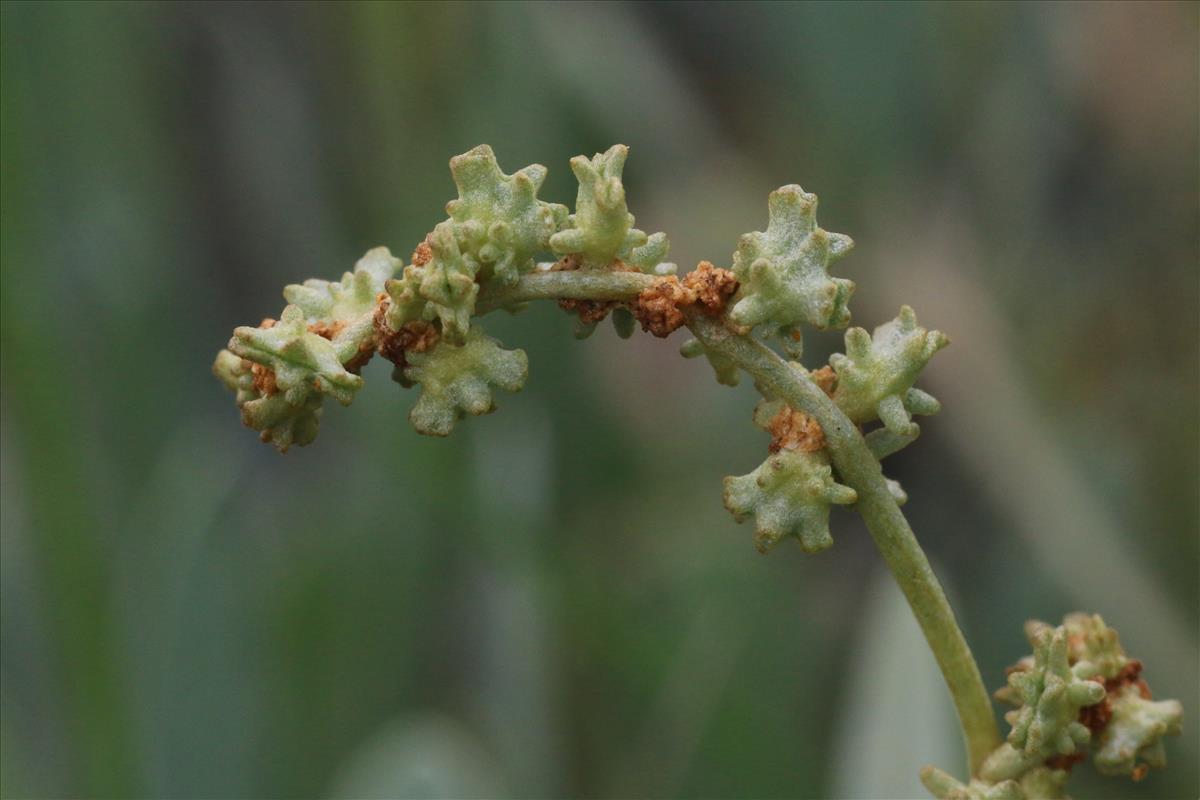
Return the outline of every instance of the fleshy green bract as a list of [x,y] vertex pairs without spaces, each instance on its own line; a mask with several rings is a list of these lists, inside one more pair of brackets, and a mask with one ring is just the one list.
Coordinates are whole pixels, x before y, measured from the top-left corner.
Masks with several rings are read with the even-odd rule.
[[830,233],[818,227],[816,221],[817,197],[796,185],[787,185],[771,193],[768,203],[769,219],[766,231],[743,234],[733,258],[733,269],[741,285],[729,316],[735,324],[752,328],[760,325],[764,334],[799,334],[802,324],[820,329],[844,327],[850,320],[848,301],[855,288],[853,281],[830,277],[828,270],[830,264],[850,251],[854,242],[844,234]]

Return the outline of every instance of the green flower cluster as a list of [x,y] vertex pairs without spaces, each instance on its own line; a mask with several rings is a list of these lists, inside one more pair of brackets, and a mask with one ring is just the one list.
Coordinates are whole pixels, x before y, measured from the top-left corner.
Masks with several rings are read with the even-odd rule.
[[[446,205],[448,218],[434,227],[406,267],[385,248],[370,250],[339,283],[312,279],[284,289],[288,305],[277,324],[271,319],[258,328],[238,327],[228,347],[218,355],[212,370],[234,394],[244,422],[282,451],[315,439],[325,394],[347,405],[363,382],[357,373],[377,350],[395,363],[394,378],[404,386],[419,385],[422,391],[409,417],[418,432],[445,436],[465,414],[479,415],[493,409],[492,390],[519,391],[528,371],[524,352],[504,350],[473,323],[480,291],[513,286],[523,276],[536,270],[538,255],[560,255],[564,266],[598,271],[631,270],[663,276],[674,271],[674,264],[663,263],[669,244],[662,232],[649,236],[634,227],[621,178],[628,148],[620,144],[590,159],[579,155],[570,164],[580,183],[575,212],[537,198],[548,171],[537,163],[505,175],[490,147],[484,144],[450,160],[450,171],[459,196]],[[634,320],[627,311],[613,316],[621,334],[631,334]]]
[[[1064,618],[1062,627],[1066,631],[1069,651],[1068,655],[1075,669],[1091,675],[1092,680],[1103,680],[1107,691],[1106,703],[1107,721],[1100,729],[1093,744],[1093,761],[1098,771],[1107,775],[1128,775],[1138,779],[1150,768],[1162,769],[1166,766],[1164,736],[1181,734],[1183,706],[1176,700],[1154,701],[1147,684],[1141,677],[1141,663],[1127,657],[1116,631],[1106,625],[1100,616],[1075,613]],[[1031,627],[1045,625],[1034,622]]]
[[1099,615],[1069,614],[1059,627],[1031,620],[1025,630],[1034,651],[1009,670],[1008,686],[996,692],[996,699],[1016,707],[1005,716],[1012,727],[1008,739],[985,760],[977,776],[965,785],[937,768],[926,767],[921,778],[934,797],[950,800],[1035,800],[1061,798],[1070,767],[1084,756],[1084,748],[1091,744],[1094,765],[1103,774],[1143,778],[1149,768],[1164,768],[1166,761],[1163,737],[1181,732],[1182,708],[1176,700],[1152,701],[1147,685],[1140,677],[1141,663],[1126,656],[1116,631],[1108,627]]
[[[806,371],[797,361],[791,367],[821,382],[832,400],[851,422],[861,425],[881,421],[882,426],[866,434],[866,443],[879,461],[913,442],[919,434],[919,426],[912,422],[911,414],[933,414],[940,410],[938,400],[913,386],[919,374],[935,352],[949,343],[944,334],[918,327],[913,309],[903,306],[897,318],[876,328],[874,337],[862,328],[852,328],[845,334],[846,354],[833,354],[823,377]],[[831,504],[855,500],[834,500],[821,492],[797,493],[789,483],[766,479],[785,470],[800,476],[799,456],[776,457],[772,456],[750,475],[726,479],[726,505],[739,521],[754,513],[757,518],[756,544],[763,551],[787,533],[797,536],[806,552],[815,552],[832,545],[827,523]],[[824,469],[834,487],[838,485],[824,451],[802,453],[806,470]],[[712,362],[721,383],[736,383],[733,365],[719,361]],[[907,496],[898,482],[888,480],[888,487],[898,505],[906,502]],[[700,343],[687,343],[684,355],[705,354]],[[756,423],[764,427],[761,408],[756,413]],[[786,518],[778,510],[786,506],[791,512]],[[790,527],[781,527],[782,520],[790,521]]]
[[[311,280],[284,289],[288,305],[278,323],[239,328],[213,369],[234,394],[244,422],[281,450],[315,439],[325,395],[348,405],[363,382],[358,372],[376,351],[394,363],[393,377],[404,386],[420,386],[420,394],[408,418],[420,433],[446,436],[461,418],[494,410],[493,390],[519,391],[528,372],[527,358],[521,350],[507,350],[483,333],[475,319],[479,297],[511,287],[537,267],[539,254],[560,256],[547,270],[581,270],[581,275],[630,271],[665,277],[676,269],[664,260],[670,247],[664,233],[649,235],[635,227],[621,179],[629,148],[617,144],[605,152],[570,160],[579,185],[574,210],[537,198],[548,171],[537,163],[506,175],[489,146],[482,145],[450,160],[450,171],[459,196],[446,205],[448,217],[433,228],[405,266],[383,247],[370,251],[338,282]],[[816,226],[817,197],[791,184],[769,195],[767,230],[742,235],[734,254],[727,319],[732,327],[779,335],[798,358],[802,325],[823,328],[847,326],[853,282],[828,276],[829,264],[852,248],[850,238]],[[910,415],[935,413],[938,402],[913,386],[918,374],[946,337],[918,327],[913,312],[905,306],[897,319],[876,329],[874,337],[855,327],[846,333],[846,354],[834,356],[827,374],[831,398],[854,423],[884,422],[867,439],[878,459],[910,443],[919,432]],[[738,520],[755,517],[756,544],[764,551],[785,536],[795,536],[807,552],[831,545],[828,522],[831,505],[855,503],[856,493],[840,483],[822,446],[798,449],[786,444],[749,475],[726,479],[726,504]],[[580,313],[580,335],[586,335],[609,310],[621,336],[633,331],[635,306],[580,299],[570,301]],[[683,346],[685,356],[708,355],[721,383],[735,384],[739,375],[734,363],[693,341]],[[696,300],[717,289],[700,279],[674,294]],[[647,315],[670,316],[669,293],[656,296]],[[892,481],[894,498],[903,503],[904,491]]]
[[315,440],[325,395],[348,406],[363,383],[357,372],[374,351],[373,319],[376,297],[401,263],[384,247],[369,251],[340,282],[313,280],[284,288],[287,304],[278,321],[266,320],[258,327],[237,327],[226,349],[219,353],[213,365],[214,373],[234,394],[244,424],[260,433],[260,438],[285,452],[291,445],[305,445]]

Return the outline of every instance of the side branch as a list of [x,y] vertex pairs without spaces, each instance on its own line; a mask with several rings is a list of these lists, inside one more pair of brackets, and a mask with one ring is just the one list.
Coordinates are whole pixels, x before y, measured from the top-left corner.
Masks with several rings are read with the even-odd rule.
[[941,586],[901,510],[891,496],[879,464],[856,427],[818,386],[763,344],[730,331],[723,322],[694,313],[688,315],[687,325],[707,349],[734,361],[765,388],[816,419],[822,425],[829,453],[842,481],[858,493],[857,508],[910,605],[935,656],[954,701],[967,746],[972,775],[976,774],[985,757],[999,745],[1000,739],[987,690]]

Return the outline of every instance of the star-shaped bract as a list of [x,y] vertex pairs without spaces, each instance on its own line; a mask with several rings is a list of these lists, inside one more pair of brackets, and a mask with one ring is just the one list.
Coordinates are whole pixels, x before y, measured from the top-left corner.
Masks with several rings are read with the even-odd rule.
[[752,514],[755,518],[755,546],[764,553],[785,536],[795,536],[805,552],[817,552],[833,545],[828,525],[831,504],[851,504],[857,500],[857,493],[852,489],[834,482],[829,460],[823,451],[813,452],[784,450],[772,455],[750,474],[724,479],[724,500],[726,507],[739,523]]
[[421,385],[422,392],[410,415],[410,420],[418,432],[430,435],[444,436],[449,434],[457,421],[467,414],[478,415],[493,411],[494,405],[491,388],[496,387],[512,392],[520,391],[528,375],[528,360],[523,350],[503,350],[496,341],[484,335],[480,328],[472,326],[462,344],[453,344],[443,339],[429,351],[411,354],[403,374],[407,381]]
[[740,283],[729,316],[735,324],[751,328],[758,326],[766,336],[781,332],[798,334],[801,323],[820,329],[845,327],[851,317],[847,305],[854,288],[853,281],[829,277],[829,264],[846,254],[854,245],[850,237],[820,229],[816,222],[817,197],[796,185],[786,185],[769,195],[769,223],[766,231],[743,234],[733,258],[733,270]]
[[530,165],[508,176],[502,172],[490,146],[481,145],[450,160],[450,169],[459,193],[458,199],[447,202],[446,210],[454,223],[456,236],[465,258],[474,262],[471,272],[485,278],[493,276],[508,286],[534,267],[533,257],[537,252],[549,249],[549,239],[567,219],[566,206],[540,201],[536,196],[547,174],[546,168],[539,164]]
[[590,159],[581,155],[571,159],[570,166],[579,183],[575,211],[567,220],[567,228],[550,237],[550,247],[558,254],[580,256],[584,267],[608,268],[618,261],[637,267],[640,271],[664,274],[674,271],[674,265],[662,263],[669,250],[668,238],[661,232],[650,236],[633,227],[636,218],[628,211],[622,179],[623,167],[628,154],[628,146],[618,144]]
[[1009,676],[1008,683],[1023,705],[1005,716],[1013,727],[1007,742],[1026,757],[1040,759],[1075,753],[1078,746],[1086,744],[1090,738],[1090,730],[1078,721],[1080,709],[1101,701],[1106,696],[1103,684],[1078,676],[1069,665],[1067,638],[1064,628],[1045,628],[1033,630],[1034,660],[1031,669],[1014,671]]
[[928,331],[918,326],[914,311],[903,305],[897,318],[876,328],[873,337],[861,328],[851,328],[845,335],[846,354],[834,354],[829,361],[839,379],[832,398],[851,421],[862,424],[879,418],[890,432],[898,436],[914,436],[919,429],[911,419],[911,414],[935,414],[941,407],[936,399],[913,386],[920,372],[935,352],[948,344],[948,338],[939,331]]
[[1163,737],[1182,733],[1182,705],[1176,700],[1154,701],[1144,696],[1136,685],[1126,685],[1111,700],[1112,717],[1098,738],[1094,760],[1096,767],[1102,774],[1111,775],[1125,774],[1140,777],[1147,767],[1162,768],[1166,766],[1166,755]]
[[289,303],[300,307],[309,323],[321,321],[329,323],[346,322],[361,315],[374,312],[376,296],[383,290],[385,282],[392,277],[401,266],[400,260],[394,257],[386,247],[378,247],[369,251],[357,262],[353,271],[344,273],[340,283],[315,279],[306,280],[303,284],[291,284],[284,289],[284,297]]
[[298,406],[312,391],[330,395],[344,405],[349,405],[358,389],[362,387],[362,378],[346,371],[332,342],[308,330],[303,310],[295,305],[289,305],[284,310],[280,320],[270,328],[237,327],[228,347],[235,355],[270,368],[274,373],[275,382],[288,402]]

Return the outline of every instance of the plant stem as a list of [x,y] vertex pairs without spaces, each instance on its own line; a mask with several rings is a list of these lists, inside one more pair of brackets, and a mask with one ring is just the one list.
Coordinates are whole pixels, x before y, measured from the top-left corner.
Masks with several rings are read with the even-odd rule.
[[[977,666],[944,593],[904,515],[889,492],[880,465],[858,429],[817,385],[768,347],[750,337],[731,331],[723,320],[710,318],[692,309],[687,315],[687,325],[708,350],[732,360],[766,390],[818,420],[824,432],[829,454],[842,482],[858,492],[856,507],[909,604],[936,659],[954,701],[968,754],[970,775],[975,775],[985,758],[1001,743],[991,704]],[[624,272],[612,273],[577,271],[539,272],[522,277],[516,285],[480,296],[477,307],[479,313],[529,300],[554,298],[629,300],[659,279],[654,276]]]
[[476,301],[476,314],[484,314],[496,309],[531,300],[544,299],[630,300],[659,280],[659,277],[636,272],[604,272],[596,270],[570,270],[537,272],[523,276],[515,286],[482,291]]

